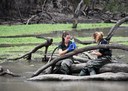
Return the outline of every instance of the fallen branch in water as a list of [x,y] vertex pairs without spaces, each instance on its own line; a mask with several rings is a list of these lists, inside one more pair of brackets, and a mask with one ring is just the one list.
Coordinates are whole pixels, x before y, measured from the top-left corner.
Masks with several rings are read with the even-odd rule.
[[8,69],[5,71],[4,70],[1,65],[0,67],[0,76],[9,75],[13,76],[14,77],[19,77],[21,76],[12,72]]

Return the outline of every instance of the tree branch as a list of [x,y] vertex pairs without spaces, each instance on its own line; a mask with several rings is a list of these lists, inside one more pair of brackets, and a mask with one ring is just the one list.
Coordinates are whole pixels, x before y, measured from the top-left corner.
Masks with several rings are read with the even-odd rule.
[[126,17],[122,19],[117,22],[116,25],[111,28],[106,38],[109,42],[110,40],[114,34],[114,33],[121,24],[127,21],[128,21],[128,17]]
[[[26,60],[31,60],[31,56],[33,52],[34,53],[39,49],[43,47],[47,47],[51,45],[53,41],[53,39],[44,38],[47,40],[46,42],[41,44],[37,46],[29,52],[20,57],[11,59],[8,60],[16,60],[26,57],[28,59]],[[47,50],[45,50],[45,51],[45,56],[47,53],[46,54]],[[46,60],[46,55],[45,58]]]

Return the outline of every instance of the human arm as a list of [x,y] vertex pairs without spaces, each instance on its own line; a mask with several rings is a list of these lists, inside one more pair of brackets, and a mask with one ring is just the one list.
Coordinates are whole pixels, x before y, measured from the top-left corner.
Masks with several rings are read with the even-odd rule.
[[94,50],[90,53],[97,56],[102,56],[102,53],[101,53],[97,51]]
[[60,56],[65,54],[69,51],[66,49],[66,50],[59,49],[59,54]]
[[[100,48],[99,51],[92,51],[92,54],[97,56],[101,56],[104,55],[104,54],[107,50],[103,48]],[[99,44],[102,44],[100,45],[104,44],[108,44],[109,43],[105,40],[107,39],[102,39]]]
[[69,52],[73,51],[76,47],[76,46],[75,42],[72,42],[67,49],[63,50],[62,49],[60,46],[59,51],[59,55],[63,55],[67,53],[68,52]]

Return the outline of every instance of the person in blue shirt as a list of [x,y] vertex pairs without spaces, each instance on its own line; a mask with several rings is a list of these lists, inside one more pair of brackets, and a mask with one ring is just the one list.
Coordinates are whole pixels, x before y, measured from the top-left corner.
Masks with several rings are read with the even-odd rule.
[[[58,51],[60,56],[62,56],[66,54],[67,53],[71,52],[76,49],[76,45],[74,41],[73,43],[71,40],[71,35],[67,32],[63,32],[62,36],[62,40],[58,47]],[[60,60],[57,64],[61,65],[60,66],[60,69],[59,69],[62,74],[72,74],[71,71],[71,66],[73,63],[73,58],[71,57],[69,58],[67,58],[63,60]]]
[[[104,65],[111,62],[111,58],[112,54],[111,50],[108,48],[101,48],[98,50],[92,51],[92,54],[97,56],[97,58],[93,60],[87,62],[86,66],[82,69],[79,75],[80,76],[93,75],[97,73],[98,73],[99,69]],[[103,32],[95,32],[93,35],[94,40],[99,44],[97,45],[108,44],[108,41],[104,38],[103,37],[104,33],[103,35]]]

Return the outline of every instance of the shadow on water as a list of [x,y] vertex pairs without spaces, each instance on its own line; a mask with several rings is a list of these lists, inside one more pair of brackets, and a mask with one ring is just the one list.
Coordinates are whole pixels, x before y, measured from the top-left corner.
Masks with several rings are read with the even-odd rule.
[[61,81],[37,81],[31,82],[33,81],[27,81],[27,78],[31,77],[32,73],[38,69],[41,65],[43,65],[42,63],[38,62],[31,63],[23,62],[6,62],[1,64],[4,68],[5,69],[9,68],[12,71],[17,73],[21,75],[21,77],[16,78],[8,76],[0,77],[0,91],[127,91],[128,89],[128,85],[127,87],[128,82],[123,82],[105,81],[71,81],[67,82]]

